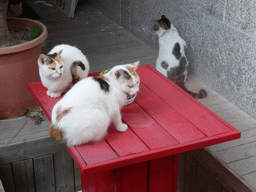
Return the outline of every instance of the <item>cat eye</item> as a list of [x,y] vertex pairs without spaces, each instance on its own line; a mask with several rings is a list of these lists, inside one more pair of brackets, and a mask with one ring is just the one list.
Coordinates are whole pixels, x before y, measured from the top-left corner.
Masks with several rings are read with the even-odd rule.
[[54,68],[50,68],[53,70],[55,70],[55,67],[52,67]]
[[64,67],[62,66],[61,66],[60,69]]
[[133,85],[129,85],[129,88],[133,88]]

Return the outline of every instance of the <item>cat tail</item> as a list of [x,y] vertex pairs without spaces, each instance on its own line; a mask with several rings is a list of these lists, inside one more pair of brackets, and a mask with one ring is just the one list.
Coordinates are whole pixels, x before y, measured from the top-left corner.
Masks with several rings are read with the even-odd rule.
[[195,93],[191,91],[188,90],[185,86],[185,76],[183,75],[179,77],[178,78],[176,82],[177,85],[190,95],[196,99],[201,99],[206,97],[207,95],[207,94],[206,90],[202,89],[199,90],[199,93]]
[[52,112],[54,113],[57,113],[52,116],[52,120],[54,119],[54,122],[52,121],[53,123],[52,122],[49,128],[50,136],[56,141],[62,141],[64,136],[64,131],[59,127],[59,123],[61,119],[69,113],[70,113],[71,108],[70,108],[63,110],[59,107],[58,107],[55,112],[55,110]]
[[63,131],[56,125],[58,124],[51,124],[49,128],[49,130],[51,138],[58,142],[58,141],[62,141],[63,137]]
[[73,80],[73,84],[77,83],[80,79],[80,78],[77,72],[77,68],[79,65],[84,72],[85,68],[85,65],[80,61],[74,61],[71,66],[71,72]]

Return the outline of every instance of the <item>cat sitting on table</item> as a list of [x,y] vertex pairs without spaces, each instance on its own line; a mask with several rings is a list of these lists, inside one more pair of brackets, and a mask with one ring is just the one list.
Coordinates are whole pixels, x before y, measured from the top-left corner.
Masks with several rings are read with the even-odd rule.
[[47,55],[41,54],[38,59],[39,73],[42,83],[47,89],[47,94],[51,97],[55,98],[61,96],[62,93],[66,91],[74,84],[78,81],[82,79],[87,77],[89,72],[89,63],[85,55],[76,47],[65,44],[61,44],[54,47]]
[[139,90],[140,79],[136,72],[139,62],[129,64],[114,66],[109,72],[102,76],[94,77],[89,77],[78,82],[67,92],[61,100],[57,102],[52,111],[52,121],[49,129],[51,137],[56,141],[63,141],[68,147],[73,146],[80,145],[84,143],[100,141],[104,138],[107,133],[108,127],[112,121],[118,132],[125,132],[128,128],[126,124],[122,123],[120,110],[132,96],[133,98]]
[[200,90],[199,93],[195,93],[188,90],[185,86],[185,82],[187,78],[188,70],[188,61],[185,52],[186,43],[180,36],[177,30],[163,14],[161,18],[154,23],[153,29],[158,36],[159,40],[159,52],[158,57],[156,63],[156,69],[180,87],[189,94],[195,98],[200,99],[207,97],[207,92],[203,89]]

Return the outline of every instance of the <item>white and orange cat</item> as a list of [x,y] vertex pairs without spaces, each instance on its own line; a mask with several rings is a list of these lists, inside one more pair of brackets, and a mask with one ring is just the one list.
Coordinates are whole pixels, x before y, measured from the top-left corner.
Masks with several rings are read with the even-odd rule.
[[51,97],[55,98],[61,96],[61,94],[69,89],[73,84],[82,79],[87,77],[89,72],[89,63],[85,55],[76,47],[65,44],[61,44],[54,47],[47,55],[41,54],[38,59],[39,73],[42,83],[47,89],[47,94]]
[[49,130],[52,138],[57,141],[63,141],[68,146],[73,146],[80,145],[84,143],[99,141],[104,138],[107,133],[108,127],[112,121],[117,131],[124,132],[128,129],[126,124],[122,123],[120,110],[126,103],[128,98],[136,94],[139,90],[140,79],[136,72],[139,62],[129,64],[114,66],[106,75],[95,77],[89,77],[78,82],[67,92],[61,100],[57,102],[52,111],[52,121]]

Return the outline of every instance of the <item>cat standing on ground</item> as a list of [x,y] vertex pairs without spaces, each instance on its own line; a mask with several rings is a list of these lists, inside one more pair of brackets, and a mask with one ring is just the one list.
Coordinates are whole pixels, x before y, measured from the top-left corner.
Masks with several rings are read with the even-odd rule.
[[207,96],[207,92],[203,89],[202,89],[197,93],[192,92],[186,89],[185,82],[187,78],[188,70],[188,61],[185,52],[186,43],[179,35],[178,31],[164,15],[162,15],[161,19],[157,20],[153,28],[159,38],[159,54],[156,63],[156,69],[172,81],[182,88],[182,89],[195,98],[199,99],[203,98]]
[[118,132],[125,132],[128,128],[126,124],[122,123],[120,110],[126,103],[128,98],[136,94],[139,90],[140,79],[136,72],[139,62],[134,62],[136,63],[115,66],[106,75],[95,77],[89,77],[80,81],[69,90],[59,102],[57,102],[52,111],[52,121],[49,129],[51,137],[56,141],[63,141],[68,146],[73,146],[85,143],[99,141],[104,138],[107,133],[108,127],[112,121]]
[[62,44],[54,47],[47,55],[41,54],[38,59],[39,71],[40,77],[43,85],[48,89],[47,94],[51,97],[55,98],[58,97],[69,88],[78,81],[88,76],[89,68],[89,63],[85,55],[79,49],[74,46],[71,46],[66,44]]

